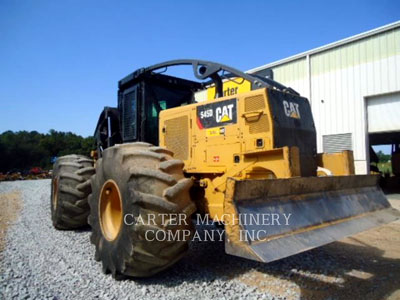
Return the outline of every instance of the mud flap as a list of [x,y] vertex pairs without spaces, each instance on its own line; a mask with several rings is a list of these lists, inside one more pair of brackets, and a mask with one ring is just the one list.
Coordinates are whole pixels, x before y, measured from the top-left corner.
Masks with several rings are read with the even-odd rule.
[[225,247],[226,253],[263,262],[269,262],[286,257],[332,242],[368,229],[388,223],[400,218],[400,212],[392,208],[378,185],[378,176],[370,175],[358,175],[354,176],[316,177],[303,177],[287,179],[251,180],[237,180],[232,178],[228,179],[224,205],[225,235]]

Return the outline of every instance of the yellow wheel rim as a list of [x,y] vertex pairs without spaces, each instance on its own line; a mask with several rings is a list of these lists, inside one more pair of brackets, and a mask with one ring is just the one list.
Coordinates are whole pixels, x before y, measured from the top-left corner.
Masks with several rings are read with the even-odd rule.
[[53,209],[56,209],[58,202],[58,177],[56,177],[53,181],[53,196],[52,194],[53,198],[52,197],[53,204]]
[[122,207],[122,200],[121,196],[120,191],[117,184],[113,180],[109,180],[104,183],[100,193],[99,210],[99,214],[101,229],[103,235],[107,240],[111,241],[115,240],[119,233],[121,228],[123,216]]

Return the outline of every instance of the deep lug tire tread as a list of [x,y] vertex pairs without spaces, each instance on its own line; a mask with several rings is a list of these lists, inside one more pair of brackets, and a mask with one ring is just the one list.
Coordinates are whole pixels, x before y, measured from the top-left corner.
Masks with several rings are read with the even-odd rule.
[[[73,154],[60,157],[54,165],[53,170],[51,189],[51,213],[53,226],[58,229],[76,229],[87,225],[87,217],[89,213],[88,196],[91,192],[90,177],[95,174],[95,169],[93,167],[93,160],[86,156]],[[54,197],[53,184],[57,178],[58,191],[57,198],[57,205],[54,205],[53,198]]]
[[[102,262],[102,268],[104,272],[111,272],[115,278],[122,275],[136,277],[147,277],[157,273],[167,268],[179,260],[188,250],[188,238],[182,241],[174,240],[168,241],[146,240],[145,234],[148,230],[164,232],[168,230],[189,230],[192,234],[193,226],[191,222],[190,215],[195,212],[196,208],[189,195],[189,190],[193,181],[184,177],[183,172],[183,162],[172,158],[172,151],[145,143],[128,143],[107,148],[103,153],[103,157],[96,163],[96,173],[91,179],[92,193],[89,197],[90,213],[89,222],[92,227],[91,241],[96,247],[95,259]],[[122,223],[122,228],[118,236],[112,241],[105,239],[101,231],[98,209],[101,189],[105,181],[112,179],[117,183],[122,195],[123,209],[124,213],[133,213],[136,217],[140,216],[145,222],[141,224],[127,225]],[[186,213],[187,224],[175,225],[168,224],[171,217],[178,213]],[[148,217],[152,214],[156,215],[156,224],[147,224]],[[160,221],[159,214],[170,214],[165,217],[164,224]]]

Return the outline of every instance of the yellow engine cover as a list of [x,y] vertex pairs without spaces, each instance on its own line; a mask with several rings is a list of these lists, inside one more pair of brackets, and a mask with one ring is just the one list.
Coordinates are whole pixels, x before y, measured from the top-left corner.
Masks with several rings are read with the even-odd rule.
[[175,157],[185,162],[185,172],[199,179],[201,185],[206,188],[206,206],[205,211],[213,216],[220,216],[223,212],[223,201],[227,177],[243,178],[287,178],[299,175],[299,153],[296,147],[273,148],[273,122],[266,88],[264,88],[180,107],[165,110],[160,113],[160,145],[165,147],[174,152]]

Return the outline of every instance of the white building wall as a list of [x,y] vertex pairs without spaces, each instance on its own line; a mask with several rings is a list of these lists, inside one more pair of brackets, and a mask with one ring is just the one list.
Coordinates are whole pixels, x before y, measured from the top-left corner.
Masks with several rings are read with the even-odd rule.
[[356,172],[360,174],[367,173],[367,150],[366,97],[376,95],[400,91],[400,28],[377,35],[311,56],[311,99],[318,137],[318,151],[323,152],[322,136],[331,134],[352,133],[353,144]]
[[308,85],[309,83],[307,75],[307,62],[306,58],[303,58],[286,64],[280,65],[274,68],[273,69],[274,76],[274,80],[283,83],[287,86],[289,86],[298,92],[303,96],[309,98],[309,90]]
[[[366,103],[366,97],[400,91],[400,21],[388,30],[362,38],[353,40],[319,51],[310,51],[298,56],[294,60],[286,59],[281,63],[275,63],[264,66],[273,70],[275,80],[293,88],[302,95],[310,99],[317,130],[317,138],[318,152],[323,152],[323,135],[351,133],[355,161],[356,173],[365,174],[368,170],[367,136]],[[260,67],[249,72],[260,70]]]

